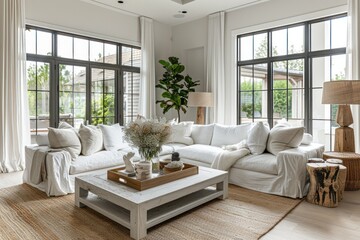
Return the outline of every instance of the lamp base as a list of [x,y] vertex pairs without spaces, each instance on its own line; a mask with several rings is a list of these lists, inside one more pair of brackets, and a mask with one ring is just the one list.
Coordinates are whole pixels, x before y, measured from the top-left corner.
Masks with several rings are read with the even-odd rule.
[[205,107],[198,107],[197,109],[197,113],[196,124],[203,124],[201,125],[205,124]]
[[342,127],[351,125],[353,123],[353,119],[351,111],[350,105],[339,105],[338,107],[337,114],[336,118],[337,118],[336,122]]
[[355,152],[354,136],[354,132],[352,128],[351,127],[343,126],[344,127],[339,127],[335,129],[335,142],[334,151],[337,152]]

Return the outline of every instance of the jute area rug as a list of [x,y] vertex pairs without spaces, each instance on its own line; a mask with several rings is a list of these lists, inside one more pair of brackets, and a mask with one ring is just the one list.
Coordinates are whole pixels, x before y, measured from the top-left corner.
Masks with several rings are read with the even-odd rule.
[[[48,198],[46,194],[25,184],[20,185],[0,190],[0,239],[111,239],[130,239],[129,230],[96,212],[88,208],[77,208],[74,204],[74,194],[61,197]],[[214,200],[197,208],[149,229],[146,239],[162,240],[169,239],[222,239],[257,239],[269,231],[294,208],[299,204],[301,200],[282,197],[265,194],[230,185],[229,192],[229,198],[225,200]]]

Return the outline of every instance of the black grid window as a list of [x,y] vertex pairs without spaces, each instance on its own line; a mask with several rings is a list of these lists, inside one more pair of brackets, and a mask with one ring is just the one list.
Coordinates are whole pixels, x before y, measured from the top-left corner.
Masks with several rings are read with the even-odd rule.
[[271,126],[275,125],[278,121],[284,118],[293,125],[304,126],[308,132],[313,134],[315,141],[325,144],[327,150],[331,150],[334,134],[336,105],[321,105],[322,87],[324,81],[340,80],[345,78],[346,29],[347,14],[343,14],[329,17],[252,33],[238,35],[237,46],[238,106],[238,123],[261,121],[268,121]]
[[[137,114],[139,94],[141,51],[139,47],[57,31],[27,25],[26,37],[27,59],[27,74],[30,118],[32,137],[42,131],[46,131],[49,126],[56,127],[60,121],[65,121],[78,128],[81,123],[104,124],[110,124],[118,122],[123,125],[129,118]],[[132,100],[126,102],[126,109],[123,107],[126,98]],[[126,85],[124,80],[127,75],[132,76],[126,78]],[[129,115],[127,109],[132,109]],[[126,86],[126,92],[122,89]]]

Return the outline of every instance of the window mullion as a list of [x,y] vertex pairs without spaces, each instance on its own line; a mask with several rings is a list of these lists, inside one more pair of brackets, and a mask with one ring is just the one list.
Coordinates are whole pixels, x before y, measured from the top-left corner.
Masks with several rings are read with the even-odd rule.
[[304,64],[304,99],[305,97],[304,106],[304,120],[305,118],[304,125],[306,131],[312,134],[312,110],[313,112],[312,105],[312,58],[310,58],[309,53],[310,52],[311,34],[310,24],[306,22],[304,31],[305,29],[304,49],[305,53]]
[[272,36],[271,31],[268,31],[268,56],[267,67],[268,71],[267,86],[267,93],[268,101],[267,110],[267,114],[268,122],[271,128],[273,127],[273,65],[271,60],[270,60],[272,56]]
[[88,121],[90,125],[92,121],[91,116],[91,106],[92,92],[91,94],[92,88],[92,80],[91,82],[92,75],[91,70],[91,66],[89,63],[86,67],[86,81],[85,79],[86,85],[86,121]]

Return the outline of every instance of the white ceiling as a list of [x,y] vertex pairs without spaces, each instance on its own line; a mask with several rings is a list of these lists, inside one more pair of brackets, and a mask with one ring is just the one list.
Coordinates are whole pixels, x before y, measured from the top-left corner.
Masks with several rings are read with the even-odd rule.
[[[230,11],[249,6],[250,5],[267,1],[269,0],[196,0],[192,1],[186,0],[123,0],[124,4],[119,4],[117,0],[81,0],[83,1],[107,8],[124,13],[139,16],[146,16],[163,23],[170,25],[175,25],[187,22],[204,17],[212,13],[223,11]],[[181,14],[181,11],[187,11],[187,14]],[[173,16],[178,15],[177,18]],[[183,4],[178,4],[186,2]]]

